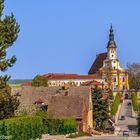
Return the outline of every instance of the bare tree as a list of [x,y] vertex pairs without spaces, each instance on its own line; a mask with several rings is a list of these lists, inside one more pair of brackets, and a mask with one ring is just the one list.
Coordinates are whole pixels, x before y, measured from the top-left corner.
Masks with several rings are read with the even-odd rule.
[[128,72],[129,79],[129,83],[130,89],[132,89],[139,90],[140,88],[140,64],[138,63],[134,63],[130,64],[131,63],[127,64]]

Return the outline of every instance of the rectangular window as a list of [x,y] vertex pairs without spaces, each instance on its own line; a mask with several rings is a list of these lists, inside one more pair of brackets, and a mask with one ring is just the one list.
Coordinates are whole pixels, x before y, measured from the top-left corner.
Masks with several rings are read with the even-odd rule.
[[125,78],[123,77],[122,81],[125,82]]

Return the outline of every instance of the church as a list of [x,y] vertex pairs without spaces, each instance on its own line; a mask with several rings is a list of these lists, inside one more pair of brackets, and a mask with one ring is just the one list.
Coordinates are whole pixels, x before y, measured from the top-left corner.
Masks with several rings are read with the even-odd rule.
[[[93,87],[97,86],[103,89],[108,89],[108,88],[114,91],[116,91],[129,90],[128,77],[128,71],[125,69],[121,67],[119,59],[117,57],[117,48],[116,43],[114,39],[114,34],[112,26],[110,27],[109,36],[109,40],[107,44],[107,52],[101,53],[97,55],[96,54],[96,58],[91,67],[88,73],[89,74],[84,75],[76,74],[55,73],[50,73],[42,75],[42,76],[47,78],[48,80],[48,86],[51,87],[61,87],[67,84],[69,84],[73,86],[89,86]],[[26,83],[23,85],[27,86]]]
[[117,48],[116,43],[114,39],[114,34],[113,29],[111,24],[109,35],[109,39],[106,49],[107,47],[107,52],[98,54],[90,69],[88,73],[89,75],[93,74],[97,74],[98,75],[103,79],[105,79],[105,81],[108,85],[109,88],[113,90],[127,90],[129,89],[128,78],[128,71],[120,66],[120,62],[118,58],[117,60],[117,51],[116,53]]

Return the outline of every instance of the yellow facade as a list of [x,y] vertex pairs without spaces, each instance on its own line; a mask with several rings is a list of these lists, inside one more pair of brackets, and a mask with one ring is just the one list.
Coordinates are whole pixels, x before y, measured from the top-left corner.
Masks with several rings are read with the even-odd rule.
[[103,65],[101,69],[100,67],[100,73],[103,79],[104,78],[108,84],[108,87],[113,90],[127,90],[129,89],[128,78],[128,71],[120,66],[120,62],[117,58],[117,50],[116,52],[117,47],[115,42],[114,39],[114,35],[113,30],[111,25],[109,37],[109,41],[107,47],[107,58],[103,61]]

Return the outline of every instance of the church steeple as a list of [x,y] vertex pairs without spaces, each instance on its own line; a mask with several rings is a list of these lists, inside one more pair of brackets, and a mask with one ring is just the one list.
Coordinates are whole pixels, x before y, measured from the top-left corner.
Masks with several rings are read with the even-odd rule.
[[114,35],[112,26],[112,24],[110,28],[109,41],[114,41]]
[[113,60],[114,59],[115,61],[116,57],[116,47],[117,49],[116,44],[114,40],[114,34],[112,26],[112,24],[109,31],[109,39],[107,47],[107,50],[108,54],[107,52],[108,58],[108,59]]
[[117,47],[115,42],[114,39],[114,34],[113,29],[111,24],[110,28],[109,39],[108,43],[107,48],[116,48]]

